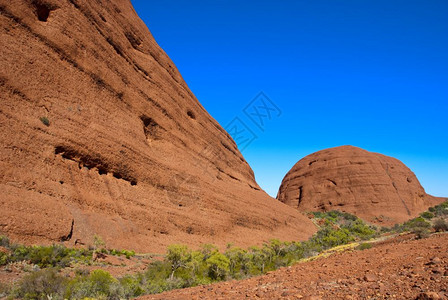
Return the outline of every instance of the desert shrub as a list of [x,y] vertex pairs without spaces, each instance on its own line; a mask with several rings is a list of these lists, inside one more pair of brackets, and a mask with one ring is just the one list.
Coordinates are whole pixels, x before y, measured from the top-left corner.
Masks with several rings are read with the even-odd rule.
[[381,234],[386,233],[392,232],[393,230],[393,228],[389,227],[380,227],[380,232]]
[[424,228],[430,228],[430,223],[426,221],[423,217],[418,217],[405,222],[404,225],[405,227],[412,230],[412,229],[421,227]]
[[230,247],[225,251],[224,255],[229,259],[229,272],[231,277],[234,278],[241,278],[241,276],[245,273],[247,269],[246,264],[247,266],[246,252],[246,251],[242,249],[237,247],[234,247],[230,248]]
[[311,212],[311,215],[315,216],[313,217],[315,218],[319,218],[319,219],[324,217],[325,216],[325,212],[322,212],[319,211],[315,212]]
[[208,273],[211,279],[214,280],[221,280],[225,279],[230,270],[230,260],[225,255],[220,253],[221,252],[214,252],[206,261],[206,263],[208,267]]
[[49,126],[50,125],[50,121],[49,121],[48,117],[42,116],[44,117],[40,117],[40,121],[46,126]]
[[324,219],[329,221],[330,223],[341,224],[345,223],[347,221],[354,221],[358,219],[356,216],[348,213],[339,211],[337,210],[332,210],[334,211],[322,212],[313,212],[314,217],[318,219]]
[[362,243],[356,248],[359,250],[363,250],[372,248],[372,244],[370,243]]
[[48,299],[49,295],[53,299],[63,299],[64,292],[67,284],[67,278],[60,275],[56,269],[52,268],[47,268],[49,269],[40,270],[25,276],[19,283],[16,290],[14,292],[14,296],[17,297],[27,299]]
[[318,254],[322,251],[324,250],[321,244],[318,242],[312,239],[309,240],[301,243],[303,247],[303,255],[305,258],[308,257],[314,256]]
[[147,270],[144,275],[147,281],[154,281],[152,282],[163,280],[169,277],[171,273],[171,266],[166,260],[164,261],[155,261],[150,264],[147,269]]
[[[192,250],[183,245],[172,245],[168,247],[164,260],[152,262],[144,273],[133,276],[126,276],[117,280],[105,271],[98,270],[91,272],[79,269],[75,272],[75,278],[65,282],[66,287],[63,295],[68,299],[83,299],[89,297],[97,299],[117,299],[137,297],[144,294],[155,293],[202,284],[206,284],[231,278],[236,279],[245,278],[265,273],[283,266],[288,266],[304,258],[318,254],[326,249],[356,241],[369,239],[377,234],[377,229],[368,225],[353,215],[337,211],[325,213],[315,213],[315,217],[322,220],[318,223],[323,224],[319,231],[306,242],[284,242],[274,239],[266,243],[261,247],[252,247],[246,250],[240,248],[228,246],[225,252],[220,252],[216,246],[208,244],[197,250]],[[31,247],[17,246],[11,247],[13,255],[7,258],[14,260],[29,260],[43,267],[54,266],[68,266],[72,260],[81,260],[85,257],[91,259],[92,250],[103,252],[107,254],[133,256],[135,252],[122,250],[106,250],[100,238],[95,237],[95,247],[90,251],[86,250],[67,249],[62,246],[38,247]],[[406,228],[418,228],[430,224],[422,218],[409,221]],[[358,248],[365,249],[371,245],[363,243]],[[399,227],[404,229],[404,224]]]
[[151,264],[148,268],[141,280],[143,288],[146,293],[153,294],[171,290],[181,288],[195,285],[190,282],[190,285],[183,279],[175,276],[171,277],[171,265],[165,261],[156,261]]
[[393,231],[398,232],[411,232],[416,234],[418,238],[422,238],[429,234],[429,229],[431,228],[431,224],[424,219],[422,216],[415,218],[408,221],[402,224],[398,224],[394,225],[393,230]]
[[213,255],[216,251],[217,253],[218,249],[215,245],[211,244],[204,244],[201,248],[200,250],[203,255],[203,258],[205,262],[211,255]]
[[269,244],[266,244],[265,247],[270,248],[273,253],[276,256],[284,256],[286,253],[286,251],[288,244],[287,242],[281,242],[281,241],[277,239],[274,239],[270,240]]
[[401,231],[409,231],[415,234],[418,239],[425,238],[429,236],[431,225],[430,223],[426,221],[423,217],[417,217],[406,222],[402,225],[401,226]]
[[128,299],[140,296],[144,294],[146,290],[144,290],[141,278],[138,277],[140,276],[130,276],[128,275],[118,280],[119,281],[122,288],[122,296],[127,299]]
[[166,258],[167,262],[171,265],[171,273],[170,278],[173,279],[176,271],[182,268],[186,268],[188,263],[191,261],[191,251],[187,246],[183,245],[172,245],[168,247]]
[[10,286],[4,283],[0,282],[0,299],[3,299],[4,298],[10,294],[11,290]]
[[76,268],[74,272],[76,276],[88,276],[90,273],[91,272],[87,269],[80,268]]
[[0,246],[2,247],[9,248],[10,246],[10,241],[8,237],[4,236],[0,236]]
[[93,238],[94,248],[94,250],[99,251],[105,248],[105,243],[101,237],[99,235],[95,234]]
[[448,231],[448,223],[443,219],[441,218],[436,220],[435,219],[433,227],[436,232],[439,232]]
[[422,213],[419,215],[425,219],[429,220],[433,218],[434,218],[434,214],[428,211],[426,211]]
[[91,251],[80,249],[71,249],[60,245],[44,246],[33,246],[29,247],[21,245],[13,245],[11,248],[12,252],[7,259],[9,262],[22,261],[29,261],[33,264],[35,264],[42,268],[53,267],[66,267],[70,265],[72,261],[85,261],[91,259]]
[[261,248],[257,247],[251,247],[247,252],[247,257],[249,261],[249,264],[248,275],[257,275],[265,273],[269,268],[267,268],[272,260],[272,253],[269,249],[265,247]]
[[339,229],[333,229],[332,227],[326,226],[318,231],[311,239],[311,242],[314,242],[316,251],[319,252],[323,250],[328,249],[340,245],[348,243],[356,239],[350,234],[349,230],[345,228]]
[[371,238],[377,235],[377,231],[372,227],[371,227],[364,223],[361,219],[358,219],[353,221],[346,225],[343,225],[342,228],[344,228],[348,230],[351,235],[353,235],[362,240],[366,240]]
[[430,233],[429,229],[425,227],[415,227],[414,229],[413,227],[412,233],[414,233],[415,234],[417,239],[420,239],[429,237]]
[[80,276],[71,281],[68,285],[65,295],[66,298],[75,299],[83,299],[87,297],[93,297],[97,299],[119,299],[123,296],[123,291],[119,281],[111,276],[108,272],[101,270],[95,270],[88,276]]
[[135,251],[129,250],[115,250],[117,249],[105,250],[104,248],[104,252],[111,255],[118,256],[126,256],[127,259],[129,259],[134,256],[135,256]]
[[291,242],[287,247],[286,254],[287,252],[286,257],[290,260],[288,264],[289,265],[305,257],[304,252],[304,247],[302,242]]
[[448,215],[448,201],[446,201],[442,203],[433,207],[431,207],[427,210],[431,213],[436,217],[442,217]]

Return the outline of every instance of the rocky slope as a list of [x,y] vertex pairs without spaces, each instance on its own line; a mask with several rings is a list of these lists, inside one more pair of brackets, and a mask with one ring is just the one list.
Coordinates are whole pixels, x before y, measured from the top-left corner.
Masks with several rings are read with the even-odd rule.
[[433,197],[427,194],[412,171],[397,159],[351,146],[343,146],[319,151],[307,156],[299,161],[288,173],[283,180],[278,193],[277,199],[301,211],[327,211],[336,209],[354,214],[368,221],[381,223],[389,225],[402,222],[414,217],[428,208],[443,201],[445,199]]
[[95,234],[101,237],[109,247],[134,249],[138,251],[165,251],[165,246],[174,242],[195,245],[206,242],[222,245],[230,241],[243,246],[256,244],[273,237],[289,240],[305,239],[315,231],[313,224],[298,212],[268,196],[255,182],[254,175],[229,135],[203,108],[186,85],[173,63],[159,47],[144,24],[138,17],[129,0],[27,0],[8,1],[0,0],[0,175],[0,234],[6,234],[18,241],[32,243],[49,243],[63,241],[69,244],[91,244]]

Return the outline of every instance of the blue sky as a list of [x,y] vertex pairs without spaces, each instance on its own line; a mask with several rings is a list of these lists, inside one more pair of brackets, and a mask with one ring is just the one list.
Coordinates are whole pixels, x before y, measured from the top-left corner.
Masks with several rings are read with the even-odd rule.
[[[274,198],[283,177],[298,160],[311,153],[326,148],[342,145],[352,145],[398,158],[414,171],[427,192],[439,196],[448,196],[448,0],[422,0],[310,1],[246,1],[226,0],[204,1],[154,1],[132,0],[133,5],[160,45],[175,63],[190,88],[210,114],[224,127],[237,117],[258,137],[242,151],[255,173],[257,181]],[[281,110],[281,114],[275,113],[259,129],[242,110],[262,91]]]

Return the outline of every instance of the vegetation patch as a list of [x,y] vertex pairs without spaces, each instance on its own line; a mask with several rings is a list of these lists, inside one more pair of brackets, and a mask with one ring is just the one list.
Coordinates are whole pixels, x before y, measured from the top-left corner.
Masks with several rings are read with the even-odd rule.
[[67,277],[61,270],[74,262],[82,264],[90,264],[94,252],[131,258],[136,252],[124,250],[106,250],[100,237],[95,237],[95,246],[92,250],[71,249],[58,245],[43,247],[28,247],[11,244],[6,237],[0,237],[0,245],[10,252],[0,252],[0,265],[21,261],[28,261],[42,269],[30,273],[13,287],[0,285],[0,296],[8,295],[13,298],[36,299],[84,299],[88,298],[103,299],[127,299],[147,294],[159,293],[170,290],[189,287],[232,279],[243,279],[258,275],[299,262],[330,255],[336,252],[350,250],[364,250],[372,247],[372,242],[364,242],[377,237],[383,232],[415,232],[418,238],[423,238],[430,232],[431,226],[436,231],[446,231],[448,227],[444,218],[448,215],[448,201],[429,209],[430,214],[424,213],[420,216],[392,228],[377,228],[348,213],[336,211],[311,213],[313,220],[319,227],[318,232],[305,242],[283,242],[275,239],[265,243],[261,246],[244,249],[229,244],[222,253],[216,246],[207,244],[196,250],[191,249],[184,245],[172,245],[168,247],[164,259],[151,262],[145,272],[118,278],[112,277],[108,272],[101,270],[90,271],[84,270],[77,270],[74,275]]
[[42,116],[44,117],[40,117],[40,121],[46,126],[50,126],[50,122],[48,118],[49,117]]
[[41,268],[60,267],[62,268],[67,267],[73,262],[87,262],[91,260],[93,252],[85,249],[71,249],[60,245],[44,246],[26,246],[13,244],[9,246],[8,245],[9,253],[3,253],[3,256],[0,256],[0,265],[4,265],[10,263],[24,261],[30,262],[32,264],[36,265]]
[[448,217],[448,201],[445,202],[430,208],[425,212],[421,213],[419,217],[412,219],[402,224],[397,224],[391,228],[383,228],[383,231],[390,231],[400,233],[407,232],[411,232],[416,234],[417,238],[424,238],[430,235],[431,229],[435,231],[448,231],[448,224],[446,220]]
[[355,249],[359,250],[363,250],[372,248],[372,244],[370,243],[362,243]]

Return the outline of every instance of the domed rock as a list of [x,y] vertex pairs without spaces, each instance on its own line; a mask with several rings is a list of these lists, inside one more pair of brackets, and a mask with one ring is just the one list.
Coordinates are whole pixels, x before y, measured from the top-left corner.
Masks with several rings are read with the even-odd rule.
[[404,221],[416,216],[431,206],[443,201],[443,199],[430,196],[425,191],[412,171],[397,159],[351,146],[343,146],[319,151],[307,156],[299,161],[285,176],[278,192],[277,199],[301,211],[320,211],[339,210],[351,213],[372,222],[381,222],[385,224],[392,224]]
[[207,113],[190,90],[171,60],[159,47],[144,24],[138,17],[129,0],[94,1],[82,0],[0,1],[0,164],[0,234],[7,234],[16,241],[30,243],[51,243],[63,241],[67,244],[91,244],[95,235],[101,236],[107,247],[133,249],[139,251],[162,251],[171,243],[199,244],[214,243],[221,245],[231,242],[243,246],[258,244],[270,238],[289,240],[305,239],[315,231],[313,224],[298,212],[268,196],[257,184],[252,171],[228,133]]

